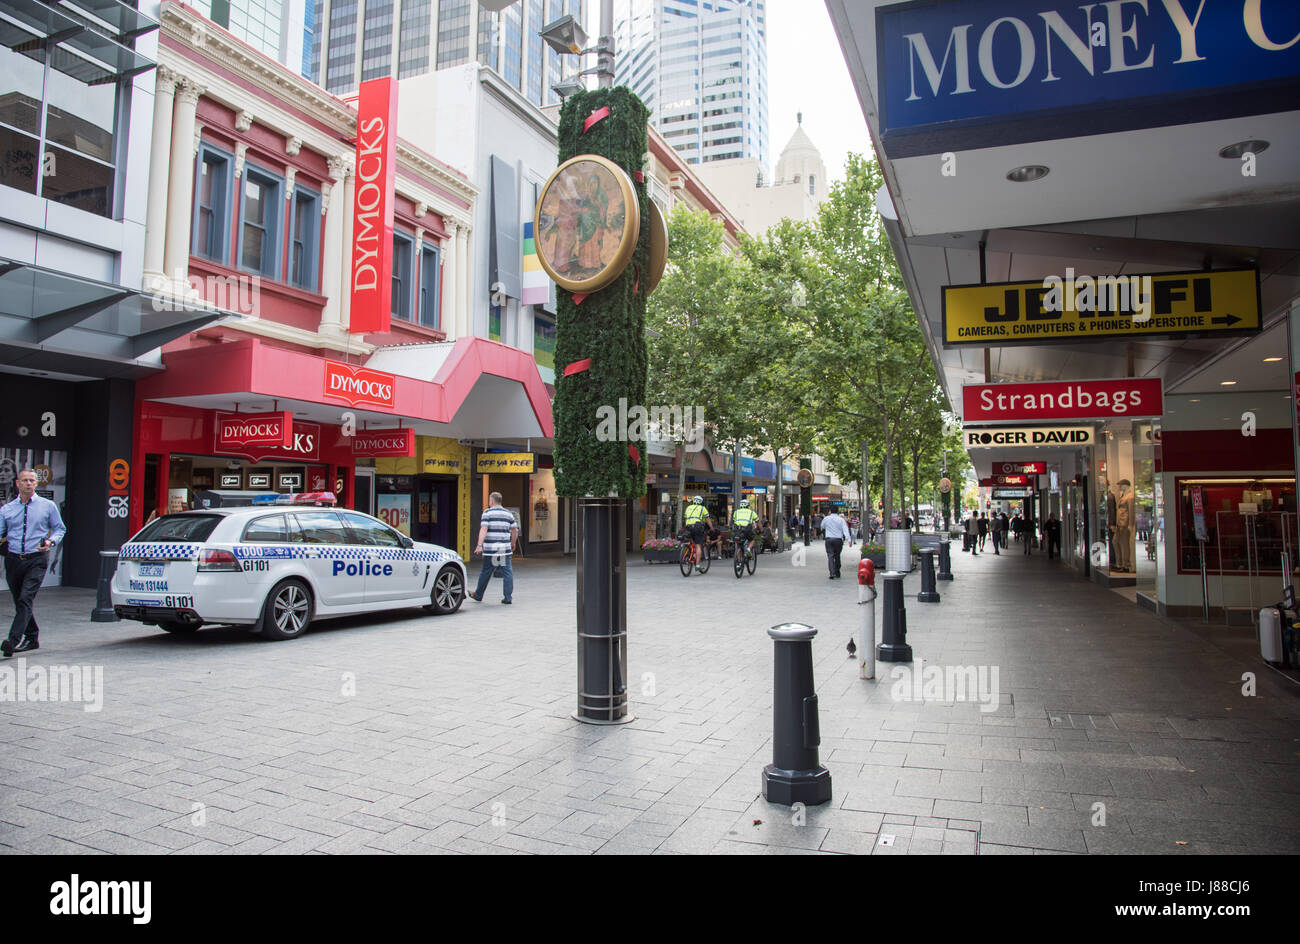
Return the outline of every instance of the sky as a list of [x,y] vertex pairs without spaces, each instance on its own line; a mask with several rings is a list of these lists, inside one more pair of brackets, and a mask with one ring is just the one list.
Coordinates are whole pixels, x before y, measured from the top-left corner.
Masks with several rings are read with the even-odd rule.
[[767,0],[768,81],[770,96],[769,125],[772,145],[769,171],[774,172],[779,153],[796,129],[796,113],[802,110],[804,130],[821,154],[831,181],[841,180],[848,152],[871,153],[872,148],[863,113],[852,84],[844,57],[823,0]]

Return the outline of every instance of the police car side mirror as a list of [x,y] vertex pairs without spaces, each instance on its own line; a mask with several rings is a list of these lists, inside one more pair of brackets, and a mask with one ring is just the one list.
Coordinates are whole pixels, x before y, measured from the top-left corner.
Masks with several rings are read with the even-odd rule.
[[402,547],[405,549],[410,549],[414,547],[414,541],[410,538],[403,535],[401,537]]

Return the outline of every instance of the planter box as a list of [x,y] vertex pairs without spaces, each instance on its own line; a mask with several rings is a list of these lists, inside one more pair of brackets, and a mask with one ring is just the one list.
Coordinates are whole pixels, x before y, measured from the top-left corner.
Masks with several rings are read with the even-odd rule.
[[873,552],[862,555],[862,559],[871,560],[875,566],[877,571],[883,571],[885,564],[885,551]]
[[646,562],[651,563],[675,563],[679,561],[681,556],[681,552],[680,548],[657,549],[643,548],[643,557]]

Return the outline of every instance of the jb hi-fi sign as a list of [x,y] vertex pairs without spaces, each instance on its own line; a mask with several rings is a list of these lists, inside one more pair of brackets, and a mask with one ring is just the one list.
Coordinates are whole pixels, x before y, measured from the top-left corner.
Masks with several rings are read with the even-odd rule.
[[354,241],[350,292],[351,298],[349,331],[353,333],[390,331],[393,227],[395,190],[397,105],[397,82],[390,77],[361,82],[359,91],[353,219]]

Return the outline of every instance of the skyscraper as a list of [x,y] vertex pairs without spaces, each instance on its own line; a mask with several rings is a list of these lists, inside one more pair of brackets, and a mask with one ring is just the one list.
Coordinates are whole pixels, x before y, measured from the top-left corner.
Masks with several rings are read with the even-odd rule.
[[628,84],[651,110],[651,123],[689,163],[754,157],[764,169],[768,167],[769,147],[765,0],[615,0],[616,84]]
[[538,106],[556,104],[560,100],[550,87],[576,70],[576,65],[562,63],[560,56],[544,44],[537,34],[546,24],[568,13],[585,22],[587,0],[517,0],[499,13],[481,8],[475,0],[307,0],[313,7],[315,30],[306,75],[333,93],[353,92],[361,81],[391,75],[401,79],[478,60],[499,73],[528,100]]
[[201,14],[232,33],[237,38],[306,77],[311,64],[311,55],[318,0],[187,0],[188,4]]

